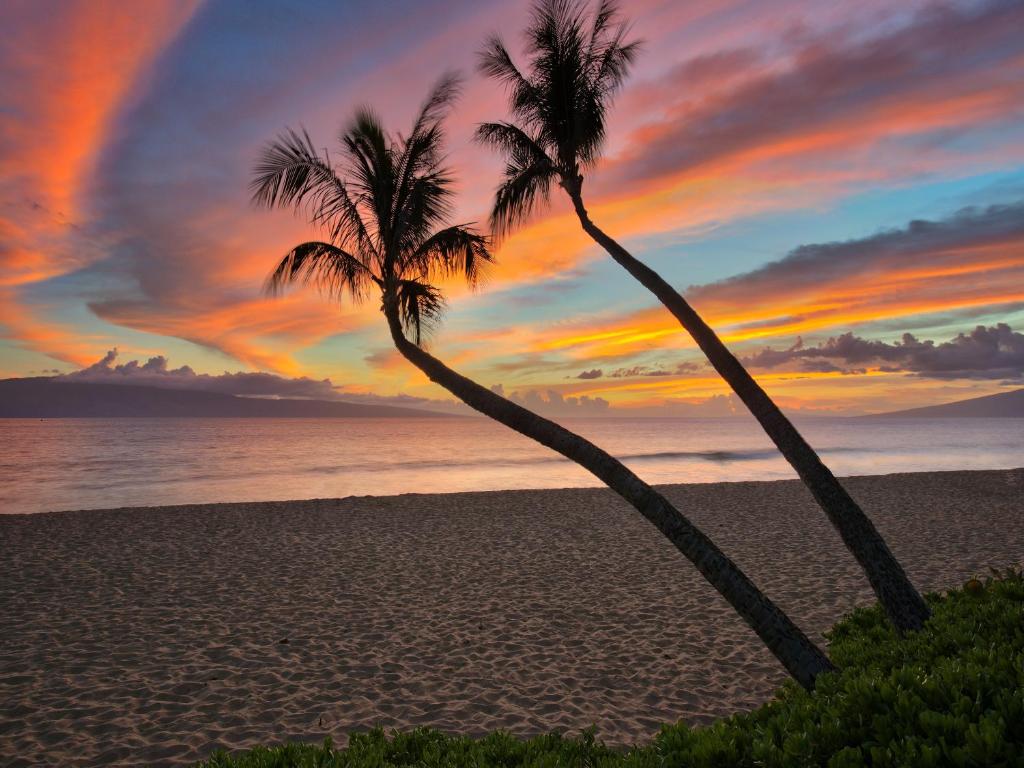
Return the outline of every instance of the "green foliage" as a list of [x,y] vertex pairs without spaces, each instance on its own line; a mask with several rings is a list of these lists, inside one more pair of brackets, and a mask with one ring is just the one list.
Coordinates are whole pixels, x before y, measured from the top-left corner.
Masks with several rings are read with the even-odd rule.
[[366,733],[353,734],[346,749],[334,749],[329,739],[321,745],[290,744],[272,749],[258,748],[234,758],[222,752],[214,755],[203,768],[364,768],[384,768],[388,766],[420,766],[424,768],[594,768],[620,768],[621,754],[597,742],[592,731],[587,731],[577,738],[564,738],[558,734],[550,734],[527,740],[519,740],[504,732],[492,733],[479,740],[450,736],[428,729],[417,729],[407,733],[396,732],[389,738],[380,728]]
[[420,729],[387,737],[381,730],[352,736],[348,748],[291,744],[271,749],[259,748],[232,758],[219,752],[203,768],[292,768],[307,767],[385,768],[391,766],[472,768],[683,768],[824,766],[843,768],[866,766],[1012,766],[1024,764],[1024,573],[1010,569],[941,596],[928,596],[934,615],[922,632],[899,635],[879,607],[858,610],[838,624],[829,635],[831,654],[840,671],[821,676],[812,694],[789,682],[782,687],[774,700],[752,712],[736,715],[699,729],[680,724],[665,726],[651,744],[620,752],[603,746],[589,730],[575,739],[552,734],[522,741],[499,731],[477,740]]

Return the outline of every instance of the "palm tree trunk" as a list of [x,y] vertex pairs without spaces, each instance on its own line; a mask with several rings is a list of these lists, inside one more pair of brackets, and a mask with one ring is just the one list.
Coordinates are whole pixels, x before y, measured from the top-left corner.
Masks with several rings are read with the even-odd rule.
[[675,545],[743,618],[793,677],[806,689],[812,690],[817,674],[834,669],[827,656],[776,606],[754,584],[711,540],[658,493],[617,460],[585,439],[542,417],[500,396],[449,368],[405,337],[396,306],[386,304],[384,309],[394,343],[401,354],[437,384],[443,387],[471,407],[510,428],[554,450],[587,469],[630,503]]
[[638,260],[591,221],[582,201],[579,178],[574,190],[571,184],[565,185],[583,228],[611,257],[657,297],[691,335],[713,366],[748,408],[808,488],[865,572],[874,591],[891,622],[900,630],[919,630],[930,615],[929,609],[874,525],[788,419],[713,331],[676,290],[654,271]]

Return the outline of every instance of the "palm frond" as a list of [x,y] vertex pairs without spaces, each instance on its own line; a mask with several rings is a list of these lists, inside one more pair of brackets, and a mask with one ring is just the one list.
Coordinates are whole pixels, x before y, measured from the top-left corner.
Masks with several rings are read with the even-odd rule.
[[253,183],[254,199],[265,205],[310,205],[313,221],[329,228],[330,239],[299,244],[284,257],[266,281],[265,292],[275,295],[292,283],[308,284],[335,298],[347,292],[357,301],[364,299],[374,284],[381,290],[384,307],[398,306],[403,327],[420,344],[425,334],[439,321],[445,305],[441,291],[427,282],[431,278],[459,274],[475,285],[492,259],[487,238],[466,225],[444,226],[451,212],[452,177],[443,160],[443,120],[460,84],[457,77],[449,74],[440,80],[420,109],[409,137],[388,134],[376,114],[368,108],[359,109],[340,136],[342,163],[337,174],[326,153],[318,154],[307,134],[289,131],[267,149]]
[[463,276],[471,286],[477,286],[485,276],[487,267],[495,261],[490,251],[490,242],[488,237],[477,232],[469,224],[449,226],[435,233],[420,244],[402,263],[403,269],[434,277]]
[[439,126],[448,113],[452,105],[460,93],[462,85],[462,78],[457,72],[449,71],[444,74],[435,85],[421,107],[420,111],[414,123],[410,138]]
[[372,225],[368,227],[375,239],[378,251],[383,252],[389,236],[391,215],[395,188],[395,154],[390,140],[379,117],[371,109],[363,107],[357,110],[352,122],[340,137],[348,162],[349,183],[357,192],[358,202],[370,212]]
[[478,53],[478,70],[486,76],[503,82],[507,85],[514,88],[528,88],[530,83],[514,62],[504,43],[498,35],[492,35],[486,40],[484,45]]
[[508,155],[515,154],[532,158],[532,163],[552,162],[538,140],[530,135],[520,127],[508,122],[498,122],[496,123],[481,123],[477,128],[474,135],[476,141],[492,147]]
[[321,157],[314,147],[308,134],[304,129],[300,132],[288,129],[266,146],[255,168],[255,175],[250,184],[253,203],[268,207],[285,206],[302,201],[305,196],[327,185],[342,185],[325,155]]
[[489,221],[491,228],[496,236],[503,237],[527,220],[533,212],[538,200],[549,201],[552,182],[558,177],[558,171],[547,159],[538,163],[531,163],[528,158],[513,156],[505,167],[503,178],[496,191]]
[[587,47],[588,51],[596,51],[600,46],[601,42],[606,36],[618,12],[617,5],[613,0],[601,0],[593,19],[590,36],[589,43]]
[[250,186],[254,204],[270,207],[289,206],[308,209],[311,221],[326,228],[332,241],[341,245],[350,245],[365,258],[372,247],[362,219],[344,184],[337,174],[327,155],[318,153],[306,131],[287,130],[266,147],[255,169],[255,174]]
[[594,92],[594,98],[607,102],[621,86],[642,45],[642,40],[624,41],[630,29],[626,23],[622,22],[611,38],[596,41],[590,52],[590,70],[588,79]]
[[409,137],[400,141],[396,169],[396,185],[390,224],[391,245],[398,253],[414,248],[450,214],[450,205],[452,176],[446,169],[440,167],[442,161],[441,150],[444,141],[443,120],[460,89],[461,79],[454,73],[447,73],[436,85],[422,107]]
[[502,83],[508,89],[510,109],[515,117],[529,126],[539,122],[545,110],[545,98],[540,84],[535,83],[519,69],[500,37],[492,35],[478,54],[478,69],[481,73]]
[[397,292],[400,318],[405,331],[414,335],[415,345],[420,346],[424,338],[437,327],[445,309],[445,304],[442,292],[433,286],[418,279],[406,279],[398,281]]
[[439,168],[432,172],[418,176],[414,180],[403,199],[402,209],[397,218],[393,242],[395,254],[400,255],[413,251],[439,227],[447,220],[451,213],[452,183],[453,179],[447,169]]
[[269,295],[279,295],[289,284],[300,283],[313,286],[329,297],[339,299],[347,291],[355,304],[365,300],[372,285],[381,282],[366,265],[355,256],[332,244],[318,241],[309,241],[294,247],[281,261],[264,283],[264,292]]
[[[509,111],[516,126],[548,157],[563,177],[575,177],[581,169],[593,167],[599,158],[606,136],[606,115],[612,99],[624,80],[639,48],[638,41],[627,40],[630,28],[620,15],[616,0],[600,0],[592,13],[588,13],[588,4],[582,0],[536,0],[525,33],[528,66],[524,70],[516,67],[502,42],[494,37],[481,53],[479,67],[483,73],[509,86]],[[526,169],[523,159],[526,155],[523,140],[490,127],[477,133],[479,139],[499,149],[520,172]],[[520,173],[507,173],[503,191]],[[530,188],[515,184],[506,191],[525,190]],[[504,220],[507,225],[515,220],[513,216]],[[514,195],[501,206],[516,199]]]
[[489,224],[498,236],[506,234],[529,217],[539,196],[546,201],[549,197],[551,183],[558,174],[556,162],[550,158],[538,140],[516,125],[505,122],[479,124],[475,134],[476,140],[496,148],[508,158],[502,181],[497,190]]

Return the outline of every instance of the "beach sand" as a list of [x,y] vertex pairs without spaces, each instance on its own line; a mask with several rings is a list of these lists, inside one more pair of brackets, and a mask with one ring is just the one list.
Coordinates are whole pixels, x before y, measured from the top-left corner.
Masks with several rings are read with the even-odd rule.
[[[604,489],[473,493],[0,516],[0,761],[4,766],[180,764],[202,759],[217,747],[235,749],[292,739],[317,740],[375,726],[406,729],[421,725],[473,736],[501,728],[521,736],[597,725],[598,737],[615,746],[648,740],[662,723],[685,719],[695,724],[758,705],[770,696],[785,674],[752,633],[681,555],[626,503]],[[665,486],[666,494],[721,545],[783,609],[816,638],[850,609],[873,599],[865,579],[803,487],[794,481]],[[1024,470],[909,474],[845,479],[921,590],[941,589],[1024,559]]]

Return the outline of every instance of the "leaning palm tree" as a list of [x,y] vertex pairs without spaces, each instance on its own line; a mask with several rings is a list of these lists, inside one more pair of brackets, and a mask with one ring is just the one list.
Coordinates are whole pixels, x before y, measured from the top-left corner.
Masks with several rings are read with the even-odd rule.
[[291,206],[306,212],[325,238],[300,244],[287,253],[267,280],[267,292],[276,293],[293,282],[310,283],[337,300],[347,293],[357,303],[378,292],[393,342],[402,355],[431,379],[474,409],[577,462],[608,485],[650,520],[731,604],[799,683],[810,689],[817,675],[832,668],[828,659],[788,617],[766,597],[712,541],[657,492],[610,455],[588,441],[453,371],[423,348],[424,332],[434,327],[443,308],[443,295],[430,281],[459,275],[473,286],[492,259],[487,239],[468,225],[444,226],[450,212],[452,176],[441,160],[442,120],[458,86],[451,76],[438,85],[424,105],[407,137],[390,137],[372,111],[361,109],[341,137],[343,162],[337,170],[327,154],[318,152],[305,132],[288,131],[266,147],[252,183],[253,201],[264,206]]
[[519,69],[500,37],[489,38],[480,55],[480,71],[507,86],[512,122],[485,123],[478,127],[477,139],[499,150],[508,161],[492,207],[491,224],[495,234],[504,235],[527,219],[540,200],[548,201],[552,187],[557,184],[568,194],[584,231],[661,302],[688,331],[714,367],[752,413],[807,486],[865,572],[889,619],[902,630],[919,629],[929,616],[929,609],[873,524],[789,420],[689,303],[663,278],[631,254],[590,219],[582,197],[583,171],[595,167],[605,140],[605,116],[637,53],[638,41],[627,41],[628,30],[612,0],[602,0],[592,16],[580,0],[537,0],[526,33],[529,71]]

